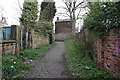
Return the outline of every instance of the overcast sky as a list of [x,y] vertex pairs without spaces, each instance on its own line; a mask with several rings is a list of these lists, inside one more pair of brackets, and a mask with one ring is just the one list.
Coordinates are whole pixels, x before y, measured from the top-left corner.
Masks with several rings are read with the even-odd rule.
[[[6,17],[8,25],[10,26],[11,25],[19,25],[19,19],[21,11],[19,7],[19,4],[21,8],[22,6],[22,2],[23,4],[24,0],[0,0],[0,21],[2,16]],[[63,0],[53,0],[57,3],[55,4],[57,9],[57,13],[61,12],[59,13],[63,12],[61,13],[65,12],[62,8],[58,8],[58,7],[65,6],[63,2],[61,1]],[[53,22],[55,22],[58,16],[59,17],[61,18],[59,19],[67,19],[70,17],[66,17],[62,15],[63,16],[57,15],[56,15],[53,20]],[[80,27],[81,26],[83,22],[83,20],[78,20],[76,25],[78,28],[78,23]],[[40,5],[43,0],[38,0],[39,6],[39,11],[40,9]],[[81,14],[84,14],[85,12],[86,11],[81,11]],[[78,10],[76,13],[77,15]],[[17,3],[20,2],[20,4]]]

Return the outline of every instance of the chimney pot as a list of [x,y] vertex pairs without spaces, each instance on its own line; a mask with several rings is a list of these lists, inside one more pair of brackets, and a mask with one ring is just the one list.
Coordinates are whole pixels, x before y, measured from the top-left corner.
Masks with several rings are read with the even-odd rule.
[[59,17],[57,17],[57,20],[59,20]]

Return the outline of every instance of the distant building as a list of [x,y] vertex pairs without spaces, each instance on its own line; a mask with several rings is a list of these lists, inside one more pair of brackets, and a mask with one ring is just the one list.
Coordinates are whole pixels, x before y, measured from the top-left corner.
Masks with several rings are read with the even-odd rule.
[[68,38],[70,38],[71,33],[72,31],[72,27],[71,20],[69,19],[61,19],[61,21],[58,17],[57,20],[55,23],[55,40],[64,40]]

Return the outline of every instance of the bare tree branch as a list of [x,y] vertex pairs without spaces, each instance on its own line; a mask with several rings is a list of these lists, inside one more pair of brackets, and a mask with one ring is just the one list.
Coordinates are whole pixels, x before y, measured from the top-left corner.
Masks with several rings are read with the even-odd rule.
[[77,17],[78,19],[79,14],[80,16],[81,8],[78,9],[80,9],[78,14]]
[[[69,0],[62,0],[64,3],[66,7],[61,7],[61,8],[66,10],[67,11],[63,13],[59,13],[57,14],[63,15],[67,15],[70,17],[72,24],[72,32],[74,36],[75,33],[76,21],[78,18],[82,9],[86,6],[82,5],[84,6],[81,5],[85,2],[84,1],[80,2],[79,1],[77,5],[77,1],[79,0],[73,0],[75,1]],[[76,14],[76,10],[78,10],[79,8],[79,11],[77,15]],[[68,13],[69,13],[70,14],[68,14]],[[76,17],[77,17],[77,18],[76,19]]]
[[58,13],[55,15],[67,15],[69,17],[71,16],[67,13]]
[[[77,9],[75,8],[77,8],[82,4],[85,2],[82,2],[80,3],[76,6],[74,7],[72,11],[75,10]],[[76,4],[76,3],[75,2],[75,4]]]

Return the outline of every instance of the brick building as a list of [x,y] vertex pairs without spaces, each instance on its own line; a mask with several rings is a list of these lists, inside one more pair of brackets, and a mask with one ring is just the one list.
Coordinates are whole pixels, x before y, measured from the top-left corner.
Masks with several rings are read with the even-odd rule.
[[55,40],[64,40],[70,37],[71,31],[72,33],[72,29],[71,20],[69,19],[61,19],[61,21],[58,17],[57,20],[55,23]]

